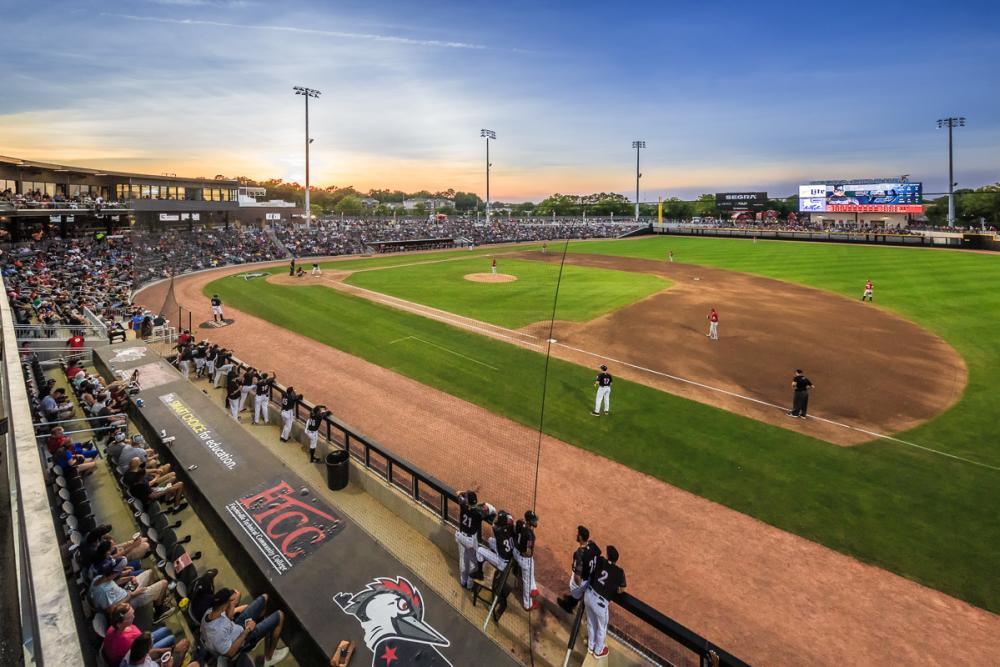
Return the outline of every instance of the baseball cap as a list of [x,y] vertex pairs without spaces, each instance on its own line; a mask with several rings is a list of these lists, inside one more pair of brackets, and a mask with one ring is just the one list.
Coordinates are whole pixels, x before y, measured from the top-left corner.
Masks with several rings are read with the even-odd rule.
[[607,370],[607,366],[602,364],[600,367],[600,368],[602,371],[606,371]]
[[131,440],[133,444],[140,444],[145,442],[144,437],[140,434],[136,434],[132,436]]
[[108,576],[114,574],[116,571],[116,563],[114,559],[108,558],[101,562],[97,569],[101,576]]

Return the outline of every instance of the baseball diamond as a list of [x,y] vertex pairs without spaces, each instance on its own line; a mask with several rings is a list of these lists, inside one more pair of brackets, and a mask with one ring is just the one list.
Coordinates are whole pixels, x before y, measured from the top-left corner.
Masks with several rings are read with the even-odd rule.
[[[324,262],[325,274],[304,282],[273,276],[266,282],[230,279],[231,268],[176,280],[177,300],[194,308],[218,292],[238,323],[212,335],[221,345],[237,344],[251,362],[279,366],[301,392],[322,397],[333,411],[457,488],[480,487],[482,496],[516,507],[515,497],[531,489],[534,470],[526,462],[539,455],[537,506],[544,534],[571,532],[574,516],[591,516],[591,530],[612,535],[622,553],[658,553],[669,543],[669,559],[629,565],[629,582],[655,603],[669,604],[679,617],[740,646],[749,660],[829,659],[844,636],[864,655],[883,655],[887,645],[922,655],[953,655],[962,640],[937,631],[944,612],[967,642],[994,621],[1000,590],[991,585],[999,536],[991,511],[970,490],[996,495],[1000,462],[981,442],[990,429],[988,379],[1000,370],[996,351],[978,344],[978,333],[992,326],[995,295],[953,288],[999,271],[990,256],[945,251],[708,239],[647,238],[570,244],[566,267],[599,271],[588,278],[614,285],[632,275],[664,279],[661,289],[579,317],[587,299],[557,304],[543,440],[538,452],[529,433],[537,426],[537,407],[522,401],[524,383],[534,380],[549,331],[540,324],[525,324],[515,301],[506,314],[473,290],[530,285],[531,275],[561,254],[523,249],[502,264],[519,281],[496,285],[465,282],[467,256],[460,252]],[[547,541],[535,560],[538,583],[556,586],[570,553]],[[803,366],[816,387],[806,420],[790,420],[792,371]],[[613,413],[593,420],[593,378],[603,362],[615,376]],[[707,305],[717,307],[727,326],[717,342],[704,337]],[[875,275],[880,299],[873,305],[858,301],[857,289]],[[140,302],[159,303],[164,284],[139,293]],[[697,543],[717,544],[708,568]],[[811,601],[832,597],[843,602],[817,611]],[[308,360],[321,357],[330,373],[311,372]],[[777,631],[746,634],[760,622]],[[800,622],[807,612],[824,632]],[[719,605],[737,611],[715,620]],[[388,343],[410,337],[433,343]]]

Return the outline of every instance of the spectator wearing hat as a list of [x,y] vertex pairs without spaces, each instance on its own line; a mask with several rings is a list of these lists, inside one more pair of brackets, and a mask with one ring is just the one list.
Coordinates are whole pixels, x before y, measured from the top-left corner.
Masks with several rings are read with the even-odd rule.
[[124,589],[117,579],[121,578],[113,560],[107,559],[96,568],[98,573],[91,583],[88,595],[93,607],[107,613],[116,603],[127,602],[136,612],[152,607],[155,611],[158,606],[161,612],[157,620],[161,620],[174,610],[163,606],[168,590],[168,583],[164,580],[152,581],[152,570],[147,570],[136,576],[127,576],[122,578],[126,586]]
[[277,648],[283,626],[284,616],[282,611],[277,611],[265,616],[268,599],[266,594],[260,596],[241,610],[237,610],[238,593],[228,588],[221,588],[215,592],[211,609],[205,613],[201,620],[201,635],[204,646],[212,653],[232,658],[242,653],[248,653],[263,639],[265,643],[265,667],[277,664],[288,655],[288,648]]

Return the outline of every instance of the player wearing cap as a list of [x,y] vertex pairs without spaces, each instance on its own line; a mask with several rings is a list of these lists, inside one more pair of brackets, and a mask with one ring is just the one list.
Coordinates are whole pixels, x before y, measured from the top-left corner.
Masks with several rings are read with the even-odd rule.
[[713,340],[718,340],[718,332],[719,314],[713,306],[710,311],[708,318],[710,326],[708,335],[706,336]]
[[281,414],[282,428],[280,438],[281,442],[288,442],[291,432],[297,404],[303,395],[296,394],[293,387],[289,386],[284,392],[281,399]]
[[593,416],[600,416],[601,412],[601,405],[603,400],[605,414],[610,414],[610,395],[613,378],[607,371],[607,365],[600,365],[600,372],[597,376],[594,383],[597,388],[595,406],[592,412]]
[[271,374],[265,373],[261,375],[255,385],[254,409],[253,424],[261,423],[265,424],[269,423],[269,412],[270,390],[277,378],[272,370]]
[[605,645],[608,621],[608,608],[611,601],[626,588],[626,580],[624,571],[617,564],[619,557],[617,549],[609,544],[606,551],[607,555],[598,558],[590,579],[584,597],[588,630],[588,650],[596,657],[606,656],[608,651]]
[[213,294],[211,301],[211,306],[213,317],[213,322],[223,322],[223,313],[222,302],[218,294]]
[[524,513],[524,519],[518,521],[515,525],[515,546],[514,557],[521,571],[522,583],[522,599],[523,607],[528,611],[537,609],[539,605],[537,601],[532,599],[538,595],[537,585],[535,581],[534,571],[535,529],[538,524],[538,517],[533,511],[529,510]]
[[[491,522],[493,535],[488,539],[488,546],[479,545],[477,549],[477,558],[479,565],[479,572],[481,572],[481,564],[485,561],[491,563],[498,574],[506,568],[514,554],[514,524],[513,517],[505,511],[498,511]],[[482,577],[472,577],[477,579]]]
[[870,278],[869,278],[865,284],[864,291],[861,299],[864,303],[864,301],[873,302],[873,283]]
[[460,511],[458,528],[455,535],[459,556],[459,581],[462,586],[471,590],[473,586],[471,575],[478,569],[477,562],[477,551],[484,514],[483,510],[478,504],[478,497],[473,489],[459,494]]
[[579,600],[582,599],[589,583],[589,579],[598,559],[601,555],[601,550],[590,538],[589,530],[583,525],[577,527],[576,539],[578,546],[573,555],[571,576],[569,582],[569,593],[556,599],[559,606],[568,613],[573,613]]

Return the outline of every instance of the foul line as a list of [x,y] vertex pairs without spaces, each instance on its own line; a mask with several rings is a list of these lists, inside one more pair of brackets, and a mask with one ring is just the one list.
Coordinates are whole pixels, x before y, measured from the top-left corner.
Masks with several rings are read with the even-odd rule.
[[449,348],[421,338],[416,336],[411,335],[391,341],[389,345],[410,339],[419,341],[445,351],[456,356],[463,358],[488,368],[494,371],[498,371],[499,369],[483,362],[455,351]]

